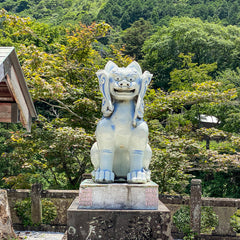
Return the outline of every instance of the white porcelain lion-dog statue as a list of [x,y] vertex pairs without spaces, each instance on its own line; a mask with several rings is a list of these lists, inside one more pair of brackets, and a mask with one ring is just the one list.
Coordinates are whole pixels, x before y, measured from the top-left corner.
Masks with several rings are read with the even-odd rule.
[[109,183],[113,182],[117,179],[126,179],[130,183],[145,183],[150,181],[150,173],[149,166],[152,154],[151,148],[148,143],[148,127],[145,121],[143,120],[144,106],[143,98],[145,94],[147,87],[151,80],[152,76],[148,71],[142,72],[140,65],[135,60],[125,68],[120,68],[110,60],[105,66],[104,70],[100,70],[96,73],[99,80],[100,89],[103,95],[102,109],[103,117],[99,122],[96,129],[96,141],[92,147],[91,152],[91,160],[95,169],[92,173],[95,182],[102,183]]

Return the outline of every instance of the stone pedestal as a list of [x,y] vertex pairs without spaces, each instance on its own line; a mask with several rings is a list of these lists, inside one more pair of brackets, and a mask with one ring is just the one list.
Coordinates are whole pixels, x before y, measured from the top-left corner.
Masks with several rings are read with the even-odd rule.
[[115,209],[122,210],[126,209],[137,210],[158,210],[158,185],[153,182],[149,182],[145,184],[136,184],[120,183],[104,184],[94,183],[91,179],[87,179],[82,182],[80,186],[79,195],[79,208],[84,209]]
[[98,240],[96,239],[119,240],[147,240],[145,239],[154,240],[158,239],[165,240],[171,240],[170,217],[170,212],[162,202],[158,201],[158,210],[128,210],[84,209],[79,208],[79,198],[76,198],[68,210],[67,214],[68,220],[68,232],[67,230],[68,240]]
[[122,183],[102,184],[94,183],[90,178],[82,182],[80,186],[79,197],[74,200],[67,213],[68,223],[68,240],[78,240],[85,239],[93,240],[98,239],[117,240],[126,240],[130,239],[135,240],[147,239],[152,240],[156,239],[167,240],[171,239],[170,218],[170,212],[164,204],[158,200],[158,185],[153,182],[150,182],[146,184],[134,184]]

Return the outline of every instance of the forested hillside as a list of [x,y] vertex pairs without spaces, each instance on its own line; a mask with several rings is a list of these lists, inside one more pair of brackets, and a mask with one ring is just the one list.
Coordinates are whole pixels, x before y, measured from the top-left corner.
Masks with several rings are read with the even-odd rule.
[[35,0],[0,0],[0,8],[4,8],[8,11],[25,17],[28,16],[43,22],[55,25],[81,22],[89,24],[93,21],[99,21],[103,20],[115,27],[119,26],[123,29],[129,28],[132,23],[141,18],[148,20],[153,24],[158,25],[167,24],[170,18],[176,16],[180,17],[185,16],[199,18],[212,22],[220,22],[225,25],[231,24],[234,25],[239,25],[240,17],[240,5],[239,0],[214,0],[216,1],[208,0],[90,0]]
[[94,0],[90,1],[86,0],[33,0],[0,0],[0,9],[3,8],[12,13],[15,13],[20,16],[26,17],[30,17],[39,21],[47,23],[53,25],[77,23],[80,21],[83,23],[90,24],[97,17],[99,10],[103,7],[107,0]]
[[220,21],[224,24],[239,24],[239,14],[240,8],[238,0],[235,1],[219,0],[214,1],[210,0],[143,0],[145,1],[137,0],[109,0],[100,11],[97,17],[98,20],[104,20],[114,26],[120,26],[124,29],[131,26],[129,25],[140,18],[145,18],[143,19],[148,20],[153,24],[160,25],[167,24],[168,20],[172,17],[176,16],[180,17],[184,16],[193,17],[198,17],[203,20],[214,21]]
[[[45,188],[67,189],[78,188],[83,173],[92,171],[89,152],[94,139],[94,133],[97,121],[101,118],[101,97],[95,72],[111,60],[122,66],[126,66],[135,58],[145,70],[149,70],[153,75],[151,86],[145,97],[145,119],[148,123],[150,132],[150,144],[153,150],[153,157],[151,165],[152,179],[159,184],[160,193],[188,193],[188,183],[191,178],[197,177],[203,179],[203,192],[204,196],[227,197],[240,197],[240,67],[240,34],[238,1],[225,1],[191,0],[174,1],[170,0],[160,1],[151,0],[79,1],[74,0],[58,1],[46,1],[9,0],[0,2],[0,6],[7,10],[0,10],[0,46],[15,46],[33,99],[39,116],[33,125],[32,132],[28,133],[18,125],[0,124],[0,186],[11,188],[29,188],[32,183],[41,182]],[[210,128],[201,120],[205,116],[215,116],[218,120]]]

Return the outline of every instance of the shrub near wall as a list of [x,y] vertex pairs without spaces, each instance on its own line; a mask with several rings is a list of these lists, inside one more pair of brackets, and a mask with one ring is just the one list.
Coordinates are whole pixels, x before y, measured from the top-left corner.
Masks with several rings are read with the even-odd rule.
[[[46,198],[52,200],[50,201],[54,204],[57,213],[55,218],[52,222],[51,220],[51,225],[41,226],[41,230],[47,229],[45,230],[61,231],[65,231],[67,224],[67,210],[71,204],[74,199],[78,196],[78,190],[48,190],[46,191],[42,191],[42,192],[41,196],[42,200]],[[30,190],[20,189],[17,190],[8,190],[8,197],[13,224],[15,229],[18,230],[25,229],[27,228],[23,226],[23,223],[20,218],[17,214],[15,206],[17,202],[21,202],[27,200],[25,199],[30,199]],[[31,213],[29,209],[29,217]]]
[[[26,198],[28,199],[17,201],[14,208],[14,209],[16,212],[21,221],[25,227],[28,226],[32,226],[34,225],[31,219],[31,200],[30,198]],[[53,202],[51,200],[47,199],[41,199],[42,207],[42,222],[39,223],[39,225],[42,224],[51,224],[55,219],[57,215],[57,209]]]

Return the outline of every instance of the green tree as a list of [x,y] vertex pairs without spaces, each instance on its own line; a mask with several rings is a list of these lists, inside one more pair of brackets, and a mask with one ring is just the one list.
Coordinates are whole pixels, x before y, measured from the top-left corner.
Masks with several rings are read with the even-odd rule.
[[[167,92],[152,89],[148,91],[146,98],[146,109],[145,116],[150,123],[150,139],[153,150],[153,160],[151,164],[152,174],[152,178],[159,183],[161,192],[177,192],[183,193],[190,177],[194,177],[191,174],[198,176],[198,171],[192,171],[195,169],[202,170],[207,169],[212,174],[218,172],[226,172],[230,177],[232,169],[238,168],[239,164],[235,154],[238,150],[238,137],[233,141],[230,134],[221,130],[211,128],[209,129],[199,128],[199,118],[200,114],[213,115],[217,112],[218,107],[224,104],[230,104],[237,100],[237,92],[233,84],[226,84],[220,81],[216,83],[209,74],[217,66],[214,64],[204,64],[199,66],[191,61],[192,55],[185,55],[181,54],[180,56],[183,60],[182,68],[176,69],[170,72],[172,88]],[[236,142],[235,145],[224,147],[216,147],[210,150],[203,148],[203,139],[212,139],[223,140],[227,142]],[[209,189],[205,192],[212,192]]]
[[209,74],[217,70],[217,65],[216,63],[208,64],[202,64],[198,66],[198,64],[192,62],[192,58],[195,56],[193,54],[183,55],[185,54],[180,54],[179,56],[182,60],[182,64],[181,69],[174,69],[170,74],[170,90],[184,90],[191,89],[192,84],[195,83],[199,83],[208,81],[212,80],[212,78]]
[[120,26],[124,29],[129,27],[135,21],[143,18],[158,26],[166,25],[171,17],[180,17],[184,16],[193,17],[198,17],[203,20],[207,20],[211,22],[221,22],[225,25],[233,24],[235,25],[239,25],[239,1],[237,0],[228,1],[224,0],[212,1],[213,0],[198,1],[178,0],[180,1],[168,0],[144,0],[146,1],[132,0],[127,1],[119,0],[112,1],[102,0],[96,0],[90,1],[84,0],[80,1],[76,0],[61,0],[57,1],[37,0],[8,0],[0,2],[0,8],[4,8],[12,13],[16,13],[22,17],[27,17],[27,16],[52,25],[57,25],[61,24],[65,25],[78,23],[80,21],[83,23],[90,25],[95,20],[103,20],[115,27]]
[[122,39],[124,46],[125,44],[124,53],[133,57],[137,60],[141,60],[143,58],[142,47],[145,41],[151,34],[153,30],[153,28],[150,23],[142,18],[133,23],[130,28],[127,28],[123,33]]
[[[119,5],[117,1],[111,0],[109,1],[105,4],[109,6],[107,7],[105,6],[104,8],[100,10],[98,14],[97,19],[102,20],[104,20],[112,26],[116,26],[120,25],[119,22],[120,19],[123,13],[123,9],[121,5]],[[123,3],[125,2],[124,0]]]
[[56,119],[49,123],[44,117],[39,116],[39,120],[32,128],[32,133],[17,132],[11,136],[11,141],[7,141],[14,150],[8,154],[9,158],[18,163],[22,170],[19,175],[9,177],[5,177],[5,181],[13,188],[29,188],[31,183],[35,180],[43,182],[44,187],[67,188],[72,188],[77,187],[81,180],[83,174],[90,165],[90,147],[93,142],[93,138],[90,134],[86,134],[85,129],[67,127],[60,119]]
[[121,20],[121,25],[122,29],[126,29],[126,28],[130,27],[130,24],[138,20],[143,14],[143,9],[142,4],[139,0],[135,0],[130,3],[132,4],[126,4],[126,9],[124,9],[122,16],[120,22]]
[[0,123],[0,170],[1,168],[0,175],[0,186],[4,186],[4,183],[3,178],[16,174],[20,173],[20,171],[19,164],[12,159],[8,154],[13,151],[13,147],[8,144],[9,140],[14,132],[17,131],[19,126],[18,126],[15,124]]
[[190,52],[194,54],[193,61],[199,65],[204,64],[211,64],[215,62],[217,63],[217,70],[222,71],[228,68],[235,69],[239,65],[238,52],[239,44],[240,28],[233,26],[229,26],[225,27],[219,24],[204,22],[199,19],[195,19],[183,17],[184,18],[172,18],[168,27],[162,27],[146,41],[143,47],[143,51],[145,54],[143,65],[147,69],[154,74],[154,87],[161,87],[165,89],[169,89],[170,72],[175,68],[179,68],[181,64],[178,57],[180,53],[188,54]]
[[185,192],[185,189],[188,184],[188,180],[192,175],[185,172],[190,167],[190,163],[188,154],[191,147],[195,148],[193,141],[189,141],[185,139],[174,136],[163,131],[160,131],[155,128],[152,128],[150,134],[151,148],[152,146],[153,154],[151,164],[150,166],[152,175],[151,176],[152,180],[158,184],[160,193],[176,193],[181,194]]
[[[92,46],[98,44],[98,38],[104,37],[108,33],[110,26],[104,23],[94,24],[88,26],[80,24],[65,29],[64,36],[59,42],[53,38],[51,44],[46,42],[45,36],[37,35],[42,31],[41,24],[33,24],[29,18],[27,21],[18,17],[10,15],[3,10],[4,18],[4,28],[1,30],[8,35],[10,39],[18,48],[19,57],[29,89],[36,106],[37,111],[43,115],[33,126],[32,133],[26,133],[23,131],[16,131],[7,142],[11,151],[2,150],[0,158],[11,159],[16,165],[19,171],[8,171],[4,176],[5,182],[10,186],[17,188],[29,188],[29,184],[39,181],[43,183],[45,187],[68,188],[77,188],[81,179],[81,175],[86,171],[90,171],[89,151],[93,141],[93,134],[96,122],[100,116],[101,96],[98,89],[98,81],[95,75],[96,71],[104,66],[108,59],[114,60],[120,65],[129,63],[130,58],[122,56],[120,52],[113,48],[107,59],[103,59],[98,51]],[[20,44],[23,38],[12,38],[11,24],[14,24],[14,29],[18,34],[23,33],[25,39],[31,39],[24,44]],[[43,44],[39,46],[34,45],[36,38]]]

